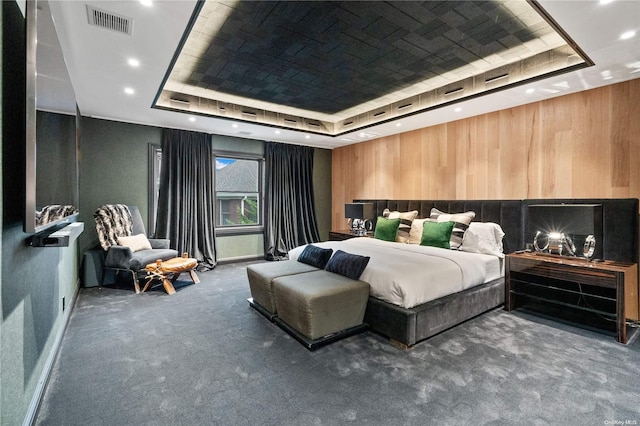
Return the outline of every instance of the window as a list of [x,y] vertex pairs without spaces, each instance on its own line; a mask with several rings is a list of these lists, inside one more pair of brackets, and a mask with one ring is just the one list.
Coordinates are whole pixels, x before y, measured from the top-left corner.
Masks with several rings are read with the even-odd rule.
[[[248,229],[254,231],[262,226],[262,202],[263,172],[263,161],[262,157],[237,154],[226,153],[214,155],[215,167],[214,179],[215,183],[216,201],[215,211],[216,215],[215,225],[218,230],[229,232]],[[155,224],[158,196],[160,170],[162,154],[161,148],[156,145],[150,145],[149,150],[149,219],[150,229],[155,229]]]
[[215,155],[215,162],[216,219],[216,227],[223,228],[262,226],[262,203],[261,199],[262,185],[262,159],[230,155]]

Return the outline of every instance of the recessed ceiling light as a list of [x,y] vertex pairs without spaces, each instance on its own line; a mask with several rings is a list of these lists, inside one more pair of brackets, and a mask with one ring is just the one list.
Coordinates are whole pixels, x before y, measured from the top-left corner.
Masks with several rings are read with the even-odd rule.
[[525,93],[530,94],[535,92],[535,89],[534,88],[530,88],[525,91],[527,92]]
[[280,130],[275,130],[275,134],[280,134]]
[[190,118],[189,116],[189,121],[191,122],[195,122],[196,120],[196,118],[192,116]]
[[636,32],[632,30],[624,32],[620,35],[620,39],[622,40],[626,40],[631,38],[635,36],[636,34]]
[[601,0],[598,2],[602,5],[607,4],[612,2],[614,0]]
[[128,95],[133,95],[135,92],[133,88],[127,87],[125,88],[124,89],[124,93],[126,93]]
[[305,139],[310,139],[310,135],[305,135]]
[[145,6],[150,7],[148,6],[152,6],[152,0],[140,0],[140,3]]
[[399,122],[395,124],[397,128],[398,127],[401,127],[403,125],[401,124],[403,123]]
[[600,73],[603,80],[609,80],[613,79],[613,78],[612,74],[610,70],[604,70]]
[[238,126],[238,124],[234,123],[232,125],[233,128],[237,128]]
[[134,58],[129,58],[128,61],[127,61],[130,66],[134,67],[138,67],[140,64],[139,60],[138,60]]
[[453,110],[456,112],[461,112],[462,110],[462,108],[460,107],[458,107]]
[[636,62],[630,64],[626,64],[627,68],[632,69],[634,70],[629,72],[632,73],[640,72],[640,61],[636,61]]

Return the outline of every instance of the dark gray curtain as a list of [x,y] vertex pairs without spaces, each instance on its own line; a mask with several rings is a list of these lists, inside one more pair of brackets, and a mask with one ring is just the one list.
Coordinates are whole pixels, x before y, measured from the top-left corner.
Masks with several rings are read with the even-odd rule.
[[311,147],[265,142],[266,190],[265,258],[269,260],[276,260],[284,258],[289,250],[300,245],[319,241],[319,236],[316,219],[313,186],[313,157],[314,151]]
[[198,270],[206,270],[214,268],[216,264],[216,257],[214,227],[214,217],[215,195],[213,185],[213,157],[210,134],[171,129],[163,129],[162,138],[162,156],[156,226],[155,230],[157,238],[169,238],[172,246],[181,253],[185,252],[199,261]]

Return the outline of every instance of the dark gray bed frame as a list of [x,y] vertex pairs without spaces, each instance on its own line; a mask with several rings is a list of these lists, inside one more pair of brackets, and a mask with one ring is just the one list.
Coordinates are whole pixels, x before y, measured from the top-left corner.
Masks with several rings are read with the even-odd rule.
[[[381,216],[385,208],[400,211],[418,210],[418,218],[429,217],[432,207],[447,213],[471,211],[476,213],[475,221],[484,222],[494,222],[500,224],[505,233],[503,241],[505,254],[524,248],[526,218],[529,204],[603,204],[603,246],[607,259],[638,263],[638,199],[537,199],[515,200],[363,200],[353,202],[372,202],[377,216]],[[372,330],[389,338],[395,344],[402,347],[410,347],[419,342],[487,311],[497,307],[504,303],[504,277],[500,279],[408,309],[397,306],[373,297],[369,298],[364,320]]]

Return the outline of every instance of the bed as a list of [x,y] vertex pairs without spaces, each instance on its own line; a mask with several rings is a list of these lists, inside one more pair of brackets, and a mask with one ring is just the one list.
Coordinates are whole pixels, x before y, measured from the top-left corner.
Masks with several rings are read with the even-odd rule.
[[[370,284],[370,296],[407,309],[459,292],[499,279],[504,276],[503,257],[488,254],[472,253],[448,249],[395,242],[382,241],[374,238],[361,237],[340,241],[331,241],[313,244],[322,248],[331,248],[334,252],[340,250],[369,257],[370,261],[359,278]],[[290,260],[297,260],[305,245],[289,251]]]
[[[503,259],[497,256],[470,255],[453,250],[445,256],[437,253],[445,249],[411,247],[407,244],[383,242],[370,238],[354,238],[339,242],[325,242],[318,245],[355,253],[369,255],[372,259],[360,278],[370,284],[372,289],[367,306],[364,320],[372,330],[387,337],[400,347],[410,347],[417,343],[467,320],[504,304],[504,280]],[[372,202],[377,217],[382,216],[385,209],[402,212],[418,210],[417,218],[427,218],[434,207],[442,212],[455,213],[471,211],[475,212],[474,222],[489,222],[498,224],[505,233],[502,241],[504,254],[524,248],[526,216],[528,205],[546,203],[598,203],[603,205],[604,245],[610,259],[638,262],[638,199],[562,199],[506,200],[382,200],[359,199],[353,202]],[[428,281],[415,266],[423,263],[428,255],[434,256],[434,251],[439,258],[445,257],[453,264],[449,257],[462,257],[461,262],[466,265],[453,268],[486,269],[469,281],[459,280],[450,265],[448,272],[441,273],[444,278],[435,285],[433,280],[426,286],[431,287],[428,293],[411,296],[404,295],[395,282],[397,278],[394,270],[411,270],[404,275],[408,285],[425,286],[424,282]],[[296,247],[289,255],[294,259],[301,249]]]

